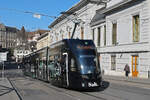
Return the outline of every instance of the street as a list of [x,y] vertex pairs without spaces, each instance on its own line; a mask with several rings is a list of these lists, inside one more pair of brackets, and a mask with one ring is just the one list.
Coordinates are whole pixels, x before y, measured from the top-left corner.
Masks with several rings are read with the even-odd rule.
[[11,70],[5,72],[5,76],[7,76],[10,81],[17,91],[21,99],[22,100],[149,100],[150,96],[150,86],[148,85],[141,84],[124,81],[106,80],[104,79],[103,87],[102,88],[84,91],[73,90],[56,87],[50,84],[39,80],[33,79],[29,77],[23,75],[21,70]]

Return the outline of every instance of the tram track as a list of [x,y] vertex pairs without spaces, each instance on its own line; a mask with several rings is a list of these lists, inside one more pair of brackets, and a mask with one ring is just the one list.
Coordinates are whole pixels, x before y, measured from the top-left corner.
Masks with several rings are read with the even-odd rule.
[[[81,100],[83,99],[79,98],[75,95],[70,92],[76,93],[79,93],[83,95],[89,96],[99,100],[109,100],[107,98],[92,94],[88,92],[81,91],[71,90],[64,88],[54,86],[49,83],[41,81],[42,80],[33,79],[29,77],[27,79],[31,80],[29,81],[34,81],[35,82],[36,81],[45,86],[53,90],[54,91],[58,92],[60,94],[65,95],[72,98],[76,100]],[[106,93],[98,92],[101,94],[105,95],[107,96],[105,97],[110,96],[117,99],[122,100],[129,100],[127,99],[128,98],[124,99],[118,96]]]
[[102,100],[108,100],[105,98],[97,96],[87,93],[83,92],[85,93],[79,92],[81,93],[95,98]]
[[[40,84],[48,88],[51,88],[49,89],[53,91],[50,92],[57,93],[59,94],[57,95],[64,95],[64,96],[72,98],[72,100],[88,100],[84,98],[89,98],[89,100],[90,100],[91,97],[91,100],[112,100],[112,97],[115,100],[129,100],[128,97],[124,97],[114,94],[110,93],[106,91],[103,91],[105,87],[106,86],[102,87],[102,90],[101,89],[101,88],[97,90],[97,88],[95,92],[95,90],[89,91],[82,91],[72,90],[64,88],[60,88],[52,85],[50,83],[44,82],[40,80],[24,77],[25,78],[21,80],[29,80],[28,82],[32,81],[33,82]],[[9,80],[13,87],[17,92],[16,92],[18,96],[21,99],[19,100],[23,100],[21,95],[14,82],[12,81],[14,80],[9,79]],[[120,91],[120,89],[122,90],[122,88],[116,88],[115,88],[111,86],[110,85],[111,89],[114,89]],[[130,92],[130,91],[123,90],[123,91]]]
[[60,87],[60,89],[56,87],[52,86],[49,85],[51,84],[45,83],[44,82],[44,86],[45,86],[63,95],[65,95],[72,98],[76,100],[82,100],[78,98],[77,97],[72,95],[72,94],[67,93],[66,91],[70,91],[64,88],[63,87],[63,91]]
[[8,78],[7,78],[10,83],[15,91],[17,95],[19,98],[19,100],[23,100],[23,98],[20,92],[19,91],[19,90],[13,82]]
[[[106,97],[109,96],[113,98],[115,98],[119,100],[129,100],[126,98],[122,98],[118,96],[102,92],[99,91],[97,92],[96,93],[99,93],[105,96],[103,97],[104,96],[100,96],[97,94],[92,94],[93,92],[95,93],[95,92],[94,91],[90,92],[79,91],[66,89],[67,88],[61,88],[54,86],[49,83],[44,82],[40,80],[34,79],[27,77],[29,78],[25,78],[28,79],[30,81],[39,82],[39,84],[43,84],[42,85],[47,87],[54,91],[54,93],[57,92],[59,94],[64,95],[70,97],[75,100],[81,100],[83,99],[79,97],[82,96],[80,97],[84,97],[88,96],[86,97],[96,98],[93,100],[110,100]],[[12,85],[15,90],[17,94],[20,99],[21,100],[23,100],[21,95],[15,84],[11,81],[13,80],[8,79]]]
[[[50,88],[56,91],[64,94],[71,97],[76,99],[77,100],[83,100],[79,98],[76,97],[78,96],[75,96],[68,91],[72,91],[70,90],[63,88],[63,90],[61,89],[59,89],[55,87],[51,86],[47,83],[44,83],[45,86]],[[96,98],[95,99],[103,100],[107,100],[109,99],[105,98],[91,94],[87,92],[75,91],[72,92],[75,92],[85,95],[92,97]],[[127,100],[129,99],[124,99],[118,96],[116,96],[108,94],[101,93],[101,94],[110,96],[116,98],[120,100]]]

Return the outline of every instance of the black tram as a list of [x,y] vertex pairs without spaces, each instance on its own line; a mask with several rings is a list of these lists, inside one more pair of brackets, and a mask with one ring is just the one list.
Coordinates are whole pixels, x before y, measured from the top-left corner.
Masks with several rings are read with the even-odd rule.
[[88,40],[70,39],[65,39],[63,40],[58,42],[51,45],[50,46],[37,51],[25,57],[23,62],[25,63],[25,73],[31,73],[30,76],[46,81],[58,86],[70,88],[79,88],[77,89],[84,88],[89,88],[98,87],[101,85],[102,79],[99,61],[98,58],[96,48],[92,40]]

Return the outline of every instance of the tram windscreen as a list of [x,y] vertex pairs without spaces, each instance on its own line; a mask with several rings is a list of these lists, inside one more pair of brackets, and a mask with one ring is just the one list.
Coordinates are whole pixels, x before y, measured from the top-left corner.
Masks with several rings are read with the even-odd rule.
[[77,57],[80,64],[80,69],[79,67],[81,74],[90,74],[96,72],[100,73],[98,72],[100,72],[100,68],[97,56],[96,49],[95,45],[94,45],[93,41],[87,40],[79,40],[81,41],[76,41],[72,42],[72,46],[74,49],[73,48],[74,53]]
[[100,69],[98,62],[98,60],[96,56],[94,55],[81,55],[79,59],[81,64],[81,74],[88,74],[95,73],[95,72],[99,73]]

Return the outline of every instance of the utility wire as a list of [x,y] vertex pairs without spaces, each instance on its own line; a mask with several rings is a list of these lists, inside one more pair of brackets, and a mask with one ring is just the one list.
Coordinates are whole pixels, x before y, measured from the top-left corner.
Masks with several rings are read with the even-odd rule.
[[0,8],[0,10],[4,10],[16,12],[28,14],[37,15],[48,17],[55,19],[59,17],[54,16],[46,15],[48,14],[37,13],[29,11],[24,11],[16,9],[4,8]]

